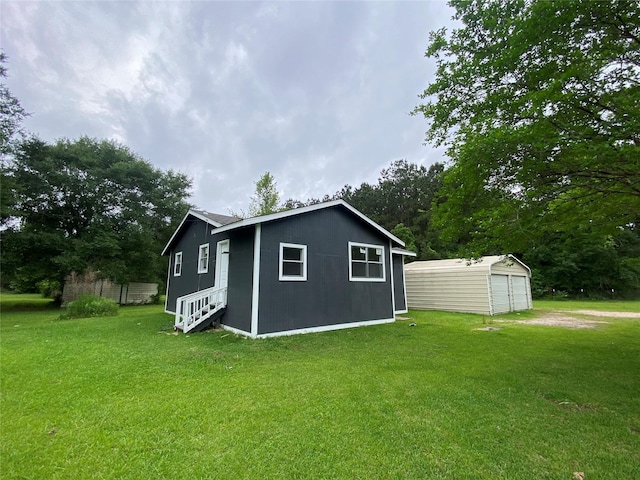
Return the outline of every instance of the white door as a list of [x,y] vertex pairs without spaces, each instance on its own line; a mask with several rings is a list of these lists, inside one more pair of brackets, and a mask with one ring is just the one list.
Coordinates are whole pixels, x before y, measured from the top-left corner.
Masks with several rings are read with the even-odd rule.
[[228,285],[229,252],[229,240],[224,240],[217,243],[216,258],[215,285],[214,283],[215,288],[226,288]]
[[513,305],[515,311],[524,310],[529,309],[529,296],[527,286],[527,277],[523,276],[511,276],[512,284]]
[[493,310],[493,314],[497,314],[506,313],[510,311],[509,284],[507,275],[491,275],[491,291]]

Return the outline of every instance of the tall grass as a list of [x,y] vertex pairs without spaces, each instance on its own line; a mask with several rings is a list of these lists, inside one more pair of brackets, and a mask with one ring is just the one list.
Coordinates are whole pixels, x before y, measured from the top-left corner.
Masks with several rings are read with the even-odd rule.
[[594,331],[500,323],[501,330],[483,331],[481,316],[435,312],[409,312],[415,327],[406,322],[316,334],[251,341],[225,332],[173,335],[170,317],[153,306],[122,308],[119,317],[56,321],[57,311],[3,313],[1,324],[1,478],[78,478],[235,478],[332,478],[571,479],[574,472],[585,472],[585,478],[640,478],[640,320],[613,320]]

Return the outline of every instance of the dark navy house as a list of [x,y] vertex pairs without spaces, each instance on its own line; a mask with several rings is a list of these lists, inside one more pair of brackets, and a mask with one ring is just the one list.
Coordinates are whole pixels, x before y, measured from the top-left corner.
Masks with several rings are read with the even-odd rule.
[[175,328],[185,332],[201,330],[216,322],[228,330],[255,338],[321,331],[393,322],[396,314],[407,310],[403,264],[403,255],[416,255],[403,249],[403,242],[341,199],[306,207],[243,220],[193,209],[188,212],[162,252],[170,257],[167,285],[165,311],[175,315]]

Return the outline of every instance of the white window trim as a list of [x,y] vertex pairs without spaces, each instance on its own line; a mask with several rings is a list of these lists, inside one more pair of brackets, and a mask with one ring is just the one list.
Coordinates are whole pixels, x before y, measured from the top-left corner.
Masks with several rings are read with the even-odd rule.
[[[349,273],[349,281],[358,282],[386,282],[386,274],[385,249],[384,245],[378,245],[368,244],[356,242],[348,242]],[[382,261],[382,278],[376,278],[354,277],[352,271],[352,267],[353,263],[352,258],[352,247],[362,247],[369,248],[382,249],[382,253],[381,257]]]
[[[197,273],[200,274],[204,273],[208,273],[210,256],[209,253],[209,243],[203,244],[199,246],[198,255],[198,268]],[[201,267],[202,263],[202,260],[205,255],[202,254],[206,251],[206,262],[204,268]]]
[[176,277],[180,277],[182,272],[183,254],[181,250],[180,252],[176,252],[174,258],[174,263],[173,276]]
[[[280,243],[279,252],[279,281],[307,281],[307,247],[306,245],[287,243]],[[294,248],[302,250],[302,276],[288,276],[283,274],[283,251],[285,247],[288,248]]]

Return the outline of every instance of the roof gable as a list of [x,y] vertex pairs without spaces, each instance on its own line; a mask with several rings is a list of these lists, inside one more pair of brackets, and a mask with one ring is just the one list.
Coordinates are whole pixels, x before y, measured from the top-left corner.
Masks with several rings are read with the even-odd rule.
[[217,228],[239,221],[240,219],[236,217],[212,213],[204,210],[190,209],[185,215],[162,251],[161,255],[166,255],[182,229],[185,223],[190,216],[203,221]]
[[346,209],[354,215],[397,244],[403,247],[405,246],[404,242],[373,221],[343,200],[342,199],[332,201],[284,211],[266,215],[249,218],[216,229],[215,233],[218,233],[234,229],[252,225],[259,224],[312,212],[318,210],[335,207],[342,207]]
[[344,208],[352,214],[357,217],[401,247],[405,246],[404,242],[373,221],[343,200],[340,199],[276,213],[244,219],[239,219],[232,217],[210,213],[202,210],[190,209],[187,213],[167,244],[163,250],[161,255],[166,255],[169,251],[173,243],[189,216],[192,216],[208,223],[216,227],[213,233],[220,233],[240,228],[295,216],[327,208],[338,207]]

